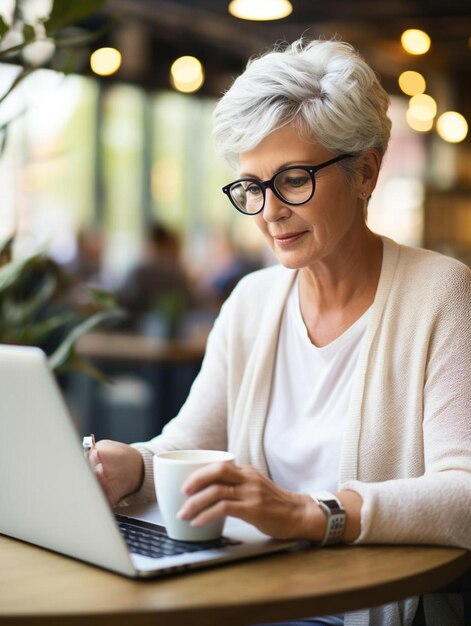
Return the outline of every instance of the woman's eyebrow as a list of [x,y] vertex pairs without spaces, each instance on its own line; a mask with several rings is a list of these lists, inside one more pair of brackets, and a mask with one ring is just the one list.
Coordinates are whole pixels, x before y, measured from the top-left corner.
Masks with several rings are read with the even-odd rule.
[[[295,160],[297,161],[292,161],[281,164],[275,169],[274,169],[272,174],[270,178],[282,170],[287,168],[299,166],[305,166],[307,162],[300,160]],[[260,181],[264,179],[250,173],[243,172],[239,174],[239,178],[253,178]]]

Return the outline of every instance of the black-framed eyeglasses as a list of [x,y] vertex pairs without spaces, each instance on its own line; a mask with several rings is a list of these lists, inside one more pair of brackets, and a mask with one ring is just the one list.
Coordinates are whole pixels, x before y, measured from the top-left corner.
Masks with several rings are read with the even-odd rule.
[[241,178],[223,187],[222,191],[227,195],[236,209],[245,215],[255,215],[261,212],[265,206],[266,189],[270,189],[280,201],[292,206],[305,204],[313,197],[315,190],[315,174],[320,170],[344,159],[355,156],[353,153],[346,153],[315,166],[305,165],[296,165],[281,169],[270,180],[262,181],[252,178]]

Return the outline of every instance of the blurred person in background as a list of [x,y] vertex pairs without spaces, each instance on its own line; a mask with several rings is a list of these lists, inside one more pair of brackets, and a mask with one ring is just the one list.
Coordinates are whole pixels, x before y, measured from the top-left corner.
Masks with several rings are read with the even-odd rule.
[[178,236],[163,224],[155,222],[149,225],[145,232],[142,260],[131,270],[116,294],[118,303],[129,312],[129,324],[132,329],[147,335],[156,335],[166,337],[174,337],[178,332],[178,325],[182,317],[192,306],[193,298],[186,273],[180,258],[180,241]]
[[[201,448],[228,449],[236,454],[237,464],[211,465],[196,471],[183,486],[188,497],[178,516],[198,526],[225,515],[239,517],[275,538],[305,538],[319,545],[385,543],[449,545],[471,549],[471,324],[471,272],[460,262],[433,252],[404,246],[372,232],[365,223],[368,200],[374,191],[390,135],[389,98],[372,69],[350,45],[339,41],[298,41],[253,59],[216,106],[214,121],[217,148],[237,170],[235,180],[223,188],[234,210],[260,230],[280,263],[242,278],[223,306],[210,335],[202,368],[180,412],[154,440],[132,446],[101,440],[90,459],[110,503],[155,499],[152,454],[171,449]],[[288,624],[363,624],[371,626],[411,626],[420,603],[417,597],[364,611],[299,620]],[[424,614],[433,616],[439,604],[443,624],[455,624],[460,607],[455,596],[433,595],[423,599]]]
[[229,234],[222,230],[211,232],[204,266],[198,279],[201,303],[202,307],[218,311],[223,303],[227,298],[240,280],[249,273],[262,267],[262,262],[242,250],[231,238]]
[[91,227],[87,228],[83,228],[77,233],[76,250],[74,258],[65,265],[65,269],[71,274],[77,283],[92,283],[98,285],[102,283],[101,270],[101,266],[104,244],[104,235],[102,229],[98,227]]

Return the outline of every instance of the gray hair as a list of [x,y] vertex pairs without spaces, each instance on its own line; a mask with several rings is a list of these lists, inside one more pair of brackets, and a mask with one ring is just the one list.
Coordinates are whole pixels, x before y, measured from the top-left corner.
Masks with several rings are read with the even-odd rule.
[[[372,69],[350,44],[335,40],[315,40],[307,42],[301,39],[284,48],[276,47],[271,51],[249,61],[245,70],[234,82],[217,104],[213,115],[215,148],[236,169],[239,154],[252,149],[273,131],[292,123],[305,140],[316,142],[335,155],[346,152],[356,153],[371,148],[376,148],[382,157],[387,149],[392,123],[387,115],[389,97]],[[346,162],[342,162],[347,170],[351,169]]]

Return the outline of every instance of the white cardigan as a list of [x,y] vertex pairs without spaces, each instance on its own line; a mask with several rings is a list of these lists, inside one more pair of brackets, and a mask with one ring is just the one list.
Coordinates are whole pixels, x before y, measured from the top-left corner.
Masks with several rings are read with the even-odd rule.
[[[471,272],[464,264],[436,253],[399,245],[383,237],[384,252],[380,278],[357,366],[340,463],[339,489],[353,489],[362,496],[361,533],[356,543],[391,543],[436,544],[471,548]],[[137,444],[144,458],[146,469],[144,484],[137,496],[138,500],[154,498],[152,467],[152,453],[166,449],[199,448],[229,449],[235,453],[238,463],[252,465],[267,475],[268,471],[262,444],[282,310],[297,272],[276,266],[253,273],[242,280],[224,305],[210,335],[202,368],[179,415],[166,426],[161,435],[144,444]],[[416,602],[405,602],[370,611],[379,615],[369,622],[365,611],[347,615],[345,624],[411,624]]]

